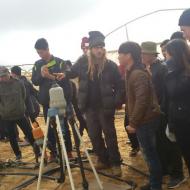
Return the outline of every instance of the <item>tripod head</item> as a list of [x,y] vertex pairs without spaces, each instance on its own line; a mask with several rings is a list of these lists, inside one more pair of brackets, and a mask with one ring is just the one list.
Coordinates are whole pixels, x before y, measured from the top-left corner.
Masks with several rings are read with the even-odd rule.
[[66,109],[66,105],[67,107],[66,101],[64,95],[63,89],[56,83],[54,83],[50,89],[49,91],[50,101],[50,108],[57,108],[60,115],[65,115]]

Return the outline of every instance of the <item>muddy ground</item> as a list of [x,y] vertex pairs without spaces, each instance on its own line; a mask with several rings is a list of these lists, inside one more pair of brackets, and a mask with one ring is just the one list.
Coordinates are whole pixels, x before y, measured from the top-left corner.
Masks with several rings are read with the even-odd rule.
[[[145,173],[147,173],[146,165],[140,152],[136,157],[129,157],[130,145],[126,144],[127,140],[127,136],[123,126],[123,112],[116,116],[115,121],[117,132],[119,147],[122,158],[125,163]],[[10,190],[12,189],[24,181],[32,177],[21,176],[17,175],[15,176],[0,176],[0,190]],[[121,179],[134,181],[139,186],[143,184],[147,181],[147,177],[135,171],[130,167],[126,166],[122,166],[122,170],[123,174]],[[41,185],[41,189],[44,190],[49,189],[54,190],[58,190],[62,189],[67,190],[71,190],[69,180],[67,175],[65,182],[62,184],[57,183],[54,181],[43,179]],[[5,161],[8,159],[14,159],[14,155],[8,143],[0,142],[0,161]],[[128,187],[126,183],[111,179],[100,175],[101,180],[106,187],[105,190],[108,189],[110,190],[115,189],[120,189],[112,186],[107,187],[106,183],[107,184],[111,183],[119,185]],[[27,146],[21,148],[23,155],[23,162],[34,162],[34,157],[31,148]],[[82,189],[80,172],[78,168],[73,168],[72,173],[76,189]],[[5,169],[0,169],[0,172],[15,172],[22,173],[20,172],[32,173],[36,173],[39,171],[36,169],[25,169],[7,168]],[[90,190],[99,189],[95,185],[95,180],[94,175],[90,172],[86,172],[86,176],[89,183],[91,187]],[[190,180],[188,179],[184,184],[177,188],[179,190],[186,190],[190,189]],[[36,181],[23,189],[27,190],[36,190]],[[84,138],[86,146],[89,147],[91,146],[87,135],[85,132]],[[166,184],[168,182],[168,178],[164,178],[163,190],[167,189]],[[55,167],[58,164],[52,163],[53,164],[48,164],[47,169]],[[44,123],[41,117],[39,120],[44,129]],[[93,162],[96,159],[94,155],[92,155]],[[109,170],[105,170],[104,173],[109,173]],[[185,168],[185,174],[187,177],[187,172]],[[55,175],[59,175],[58,171]],[[89,164],[84,164],[87,166]],[[136,189],[138,190],[138,186]]]

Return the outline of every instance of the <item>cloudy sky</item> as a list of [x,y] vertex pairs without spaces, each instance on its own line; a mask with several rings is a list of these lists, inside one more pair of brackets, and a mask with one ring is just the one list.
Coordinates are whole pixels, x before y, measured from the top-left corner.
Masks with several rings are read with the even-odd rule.
[[[49,43],[51,53],[64,59],[69,59],[74,61],[81,55],[80,42],[82,37],[88,35],[88,32],[92,30],[100,30],[106,35],[114,29],[135,18],[150,12],[162,9],[183,8],[189,8],[189,1],[185,0],[161,0],[157,1],[151,0],[129,0],[46,0],[0,0],[0,5],[1,9],[0,14],[0,65],[31,64],[39,58],[33,47],[35,42],[38,38],[45,37]],[[128,29],[129,39],[140,43],[143,41],[151,40],[156,42],[160,42],[164,39],[169,38],[172,32],[179,30],[177,25],[178,21],[178,18],[182,11],[171,11],[167,12],[159,12],[151,16],[142,19],[128,25]],[[106,39],[106,46],[107,50],[117,49],[120,44],[127,40],[125,27],[108,36]]]

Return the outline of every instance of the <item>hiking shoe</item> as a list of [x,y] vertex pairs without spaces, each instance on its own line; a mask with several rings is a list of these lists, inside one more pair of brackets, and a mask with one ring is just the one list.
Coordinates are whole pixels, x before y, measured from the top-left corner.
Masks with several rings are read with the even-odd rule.
[[122,173],[121,166],[112,166],[111,170],[112,168],[112,175],[117,177],[121,177],[122,175]]
[[29,146],[31,144],[26,140],[18,143],[20,147]]
[[22,156],[23,155],[20,154],[16,155],[15,161],[17,162],[21,161],[22,157]]
[[137,156],[138,153],[140,149],[138,148],[134,148],[130,151],[129,155],[130,157],[134,157]]
[[107,169],[111,167],[107,164],[102,163],[101,161],[97,161],[95,165],[95,169],[98,170]]
[[149,183],[145,184],[145,185],[140,187],[140,190],[162,190],[162,188],[152,188],[150,187],[150,183]]
[[67,152],[68,159],[70,159],[74,158],[72,152]]
[[168,185],[168,189],[173,189],[178,187],[187,180],[184,176],[179,178],[174,178],[169,181]]
[[50,152],[50,156],[48,158],[48,162],[57,162],[58,161],[57,156],[56,154]]
[[87,150],[89,154],[93,154],[94,153],[94,149],[88,148]]

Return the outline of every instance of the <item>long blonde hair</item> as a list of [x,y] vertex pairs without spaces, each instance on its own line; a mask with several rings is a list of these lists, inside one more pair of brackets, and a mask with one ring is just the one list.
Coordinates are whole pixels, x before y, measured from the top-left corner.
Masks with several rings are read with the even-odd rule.
[[[94,80],[94,74],[97,73],[98,78],[100,77],[104,69],[106,62],[107,58],[106,57],[106,50],[102,59],[99,59],[97,60],[94,55],[93,55],[91,51],[89,51],[88,56],[88,74],[90,79],[93,80]],[[96,66],[97,64],[97,68]]]

